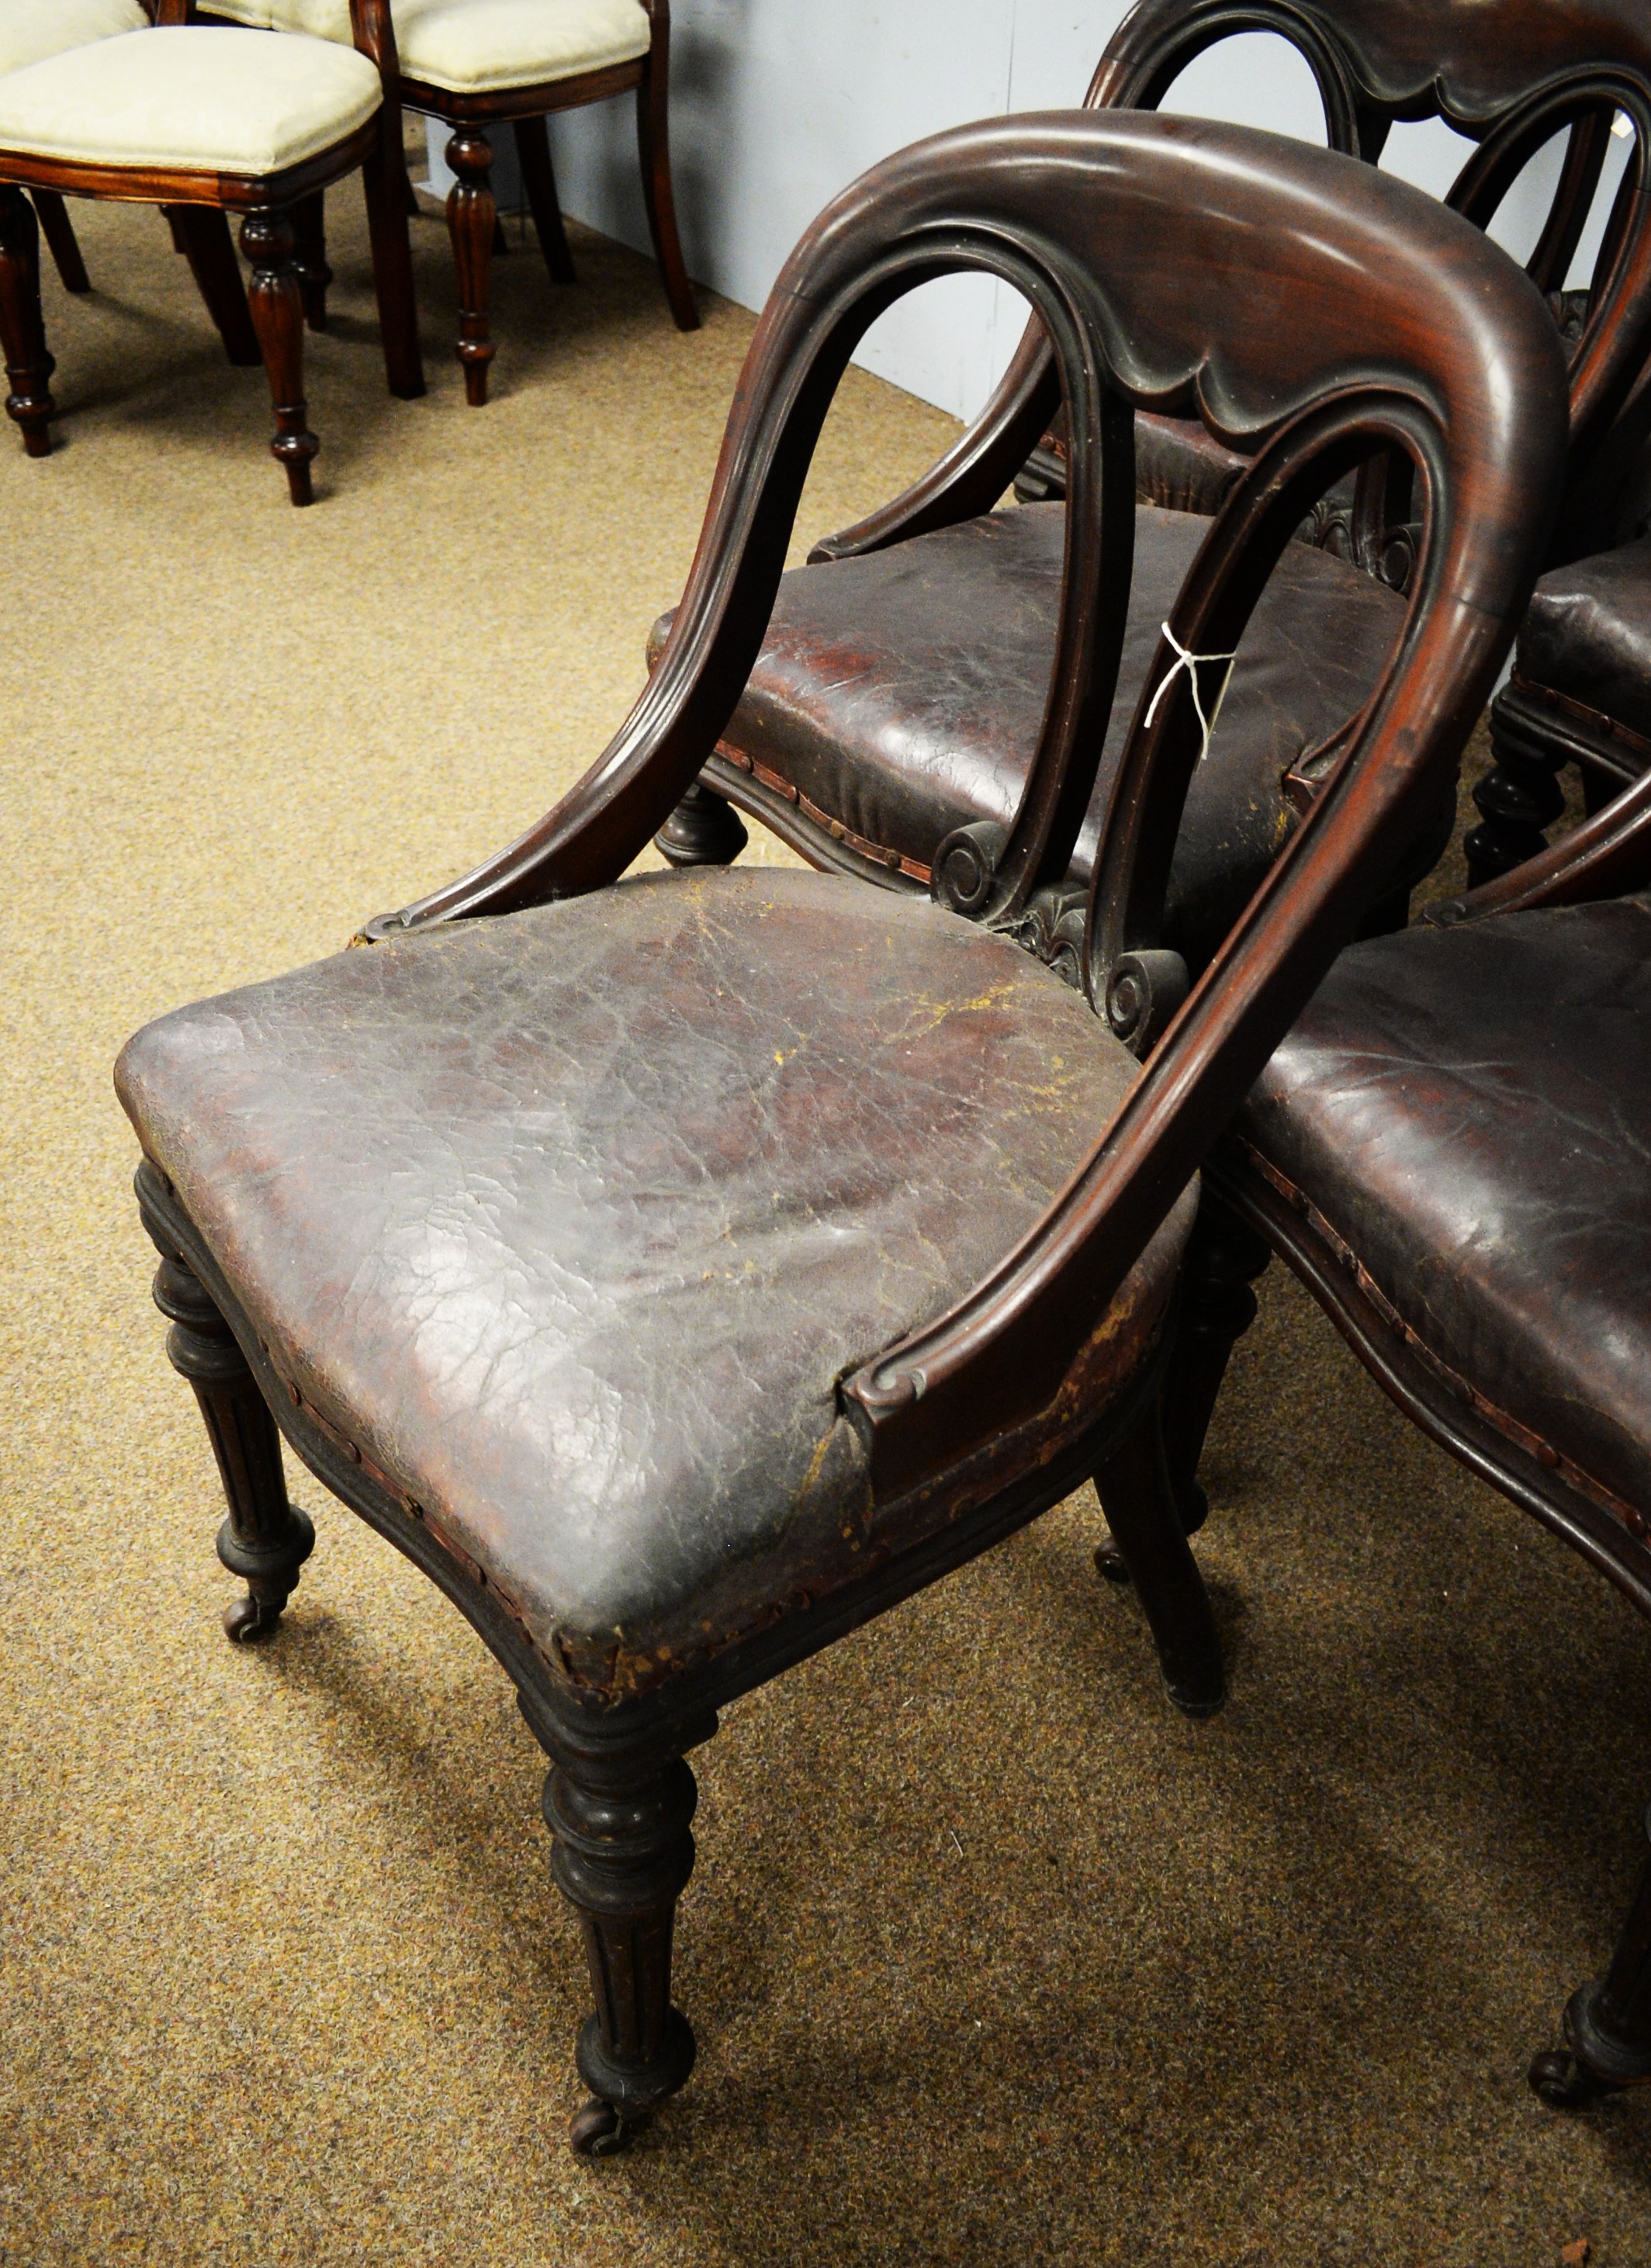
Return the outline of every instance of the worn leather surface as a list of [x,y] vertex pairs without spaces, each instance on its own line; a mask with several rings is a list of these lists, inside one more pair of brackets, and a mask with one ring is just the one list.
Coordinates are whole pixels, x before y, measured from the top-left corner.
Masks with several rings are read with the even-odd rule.
[[1641,1508],[1651,1506],[1651,896],[1503,917],[1443,931],[1414,930],[1345,952],[1254,1090],[1240,1121],[1241,1135],[1306,1196],[1350,1247],[1407,1326],[1470,1386],[1610,1491]]
[[[918,1508],[871,1506],[861,1439],[838,1409],[837,1381],[962,1296],[1038,1219],[1138,1074],[1133,1061],[1069,988],[1019,948],[927,903],[824,874],[742,868],[640,879],[534,912],[423,932],[173,1012],[128,1043],[116,1083],[146,1152],[172,1182],[289,1385],[486,1572],[552,1660],[628,1690],[760,1623],[793,1597],[846,1582],[947,1516],[944,1490]],[[1189,1194],[1138,1266],[1078,1366],[1083,1398],[1050,1423],[1080,1431],[1135,1376],[1159,1327],[1190,1220]]]
[[[975,820],[1011,821],[1038,740],[1052,666],[1062,565],[1064,505],[1034,504],[996,513],[865,556],[798,570],[783,578],[764,647],[723,743],[750,757],[863,840],[927,866],[946,834]],[[1294,823],[1279,787],[1283,773],[1345,721],[1371,691],[1403,620],[1404,605],[1390,591],[1327,554],[1290,544],[1253,618],[1222,707],[1210,755],[1192,783],[1169,884],[1165,940],[1201,964],[1242,909]],[[1107,793],[1160,632],[1210,521],[1144,505],[1138,510],[1135,568],[1121,676],[1095,792],[1073,860],[1076,880],[1088,881]]]
[[1529,684],[1563,693],[1646,735],[1651,735],[1651,536],[1554,571],[1539,580],[1519,638],[1516,667]]

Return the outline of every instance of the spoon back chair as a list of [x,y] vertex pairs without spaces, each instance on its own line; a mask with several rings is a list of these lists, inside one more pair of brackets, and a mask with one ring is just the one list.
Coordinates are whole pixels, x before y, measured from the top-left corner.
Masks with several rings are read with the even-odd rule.
[[[1196,1714],[1220,1702],[1223,1672],[1208,1605],[1166,1482],[1156,1400],[1165,1328],[1203,1154],[1355,926],[1370,884],[1471,727],[1525,604],[1566,449],[1563,357],[1539,297],[1513,266],[1441,206],[1333,156],[1201,122],[1078,112],[963,128],[888,160],[826,210],[779,276],[738,387],[695,566],[660,666],[608,750],[551,814],[482,868],[364,932],[365,948],[161,1018],[127,1045],[116,1081],[145,1153],[137,1181],[173,1363],[196,1388],[230,1503],[218,1553],[248,1587],[226,1620],[241,1639],[275,1627],[314,1541],[283,1478],[280,1433],[327,1485],[431,1576],[501,1660],[551,1762],[546,1800],[556,1881],[583,1920],[596,2008],[580,2036],[577,2150],[617,2148],[689,2075],[695,2039],[669,1992],[674,1915],[693,1862],[691,1751],[733,1700],[976,1555],[1095,1475],[1152,1621],[1180,1636],[1161,1658],[1173,1696]],[[1023,291],[1050,328],[1071,424],[1072,494],[1054,701],[1008,843],[980,896],[978,845],[959,835],[925,900],[794,870],[623,875],[715,745],[760,648],[812,450],[848,357],[876,314],[927,278],[972,268]],[[1143,1068],[1102,1012],[1150,978],[1178,813],[1202,747],[1192,683],[1175,656],[1233,646],[1311,497],[1373,452],[1399,448],[1413,465],[1424,533],[1401,634],[1338,769]],[[1133,413],[1145,402],[1209,416],[1212,401],[1255,453],[1172,607],[1099,846],[1076,990],[1013,942],[1022,910],[1067,873],[1121,651],[1135,538]]]

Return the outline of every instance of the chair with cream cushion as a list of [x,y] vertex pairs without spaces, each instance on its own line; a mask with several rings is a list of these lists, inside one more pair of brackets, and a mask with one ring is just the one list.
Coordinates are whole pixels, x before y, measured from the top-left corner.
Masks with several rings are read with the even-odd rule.
[[[147,19],[137,0],[0,0],[0,77],[61,51],[142,27]],[[77,293],[90,290],[89,277],[62,195],[38,188],[32,198],[65,290]]]
[[[512,123],[528,199],[552,281],[572,282],[573,270],[559,210],[545,122],[547,115],[636,89],[643,188],[652,238],[673,317],[683,331],[697,328],[698,317],[683,263],[674,212],[667,139],[669,0],[392,0],[397,98],[402,107],[441,119],[453,129],[446,156],[455,178],[446,205],[461,302],[458,352],[471,406],[484,404],[495,346],[490,333],[490,265],[496,230],[489,128]],[[212,16],[246,25],[343,40],[350,38],[349,0],[205,0]]]
[[312,501],[311,463],[319,445],[307,425],[302,377],[303,299],[294,259],[293,207],[360,166],[365,179],[387,367],[392,391],[405,396],[423,392],[404,205],[400,195],[399,111],[386,100],[377,38],[387,26],[387,0],[350,0],[355,44],[259,38],[245,31],[188,23],[188,0],[161,0],[158,23],[37,60],[0,80],[0,335],[13,389],[6,406],[33,457],[48,453],[53,359],[47,349],[39,293],[38,233],[23,188],[239,213],[242,249],[252,266],[251,314],[274,395],[276,431],[271,450],[286,470],[294,504]]

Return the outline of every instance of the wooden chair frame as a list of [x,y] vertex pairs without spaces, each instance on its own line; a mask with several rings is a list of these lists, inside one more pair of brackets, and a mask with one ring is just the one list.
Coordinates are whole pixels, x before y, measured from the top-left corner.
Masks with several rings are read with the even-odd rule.
[[[391,391],[409,399],[424,391],[412,286],[398,108],[387,98],[372,118],[344,139],[295,166],[262,176],[65,161],[0,149],[0,327],[12,390],[5,405],[31,457],[50,453],[49,423],[56,411],[48,385],[55,364],[47,347],[40,291],[38,224],[24,191],[159,204],[170,217],[233,360],[247,359],[233,312],[241,288],[222,224],[195,226],[196,215],[236,213],[241,218],[240,244],[253,270],[248,304],[256,344],[269,377],[276,430],[270,450],[285,471],[293,504],[313,502],[312,463],[320,445],[309,428],[303,385],[304,291],[299,274],[298,213],[311,211],[327,187],[360,167],[365,184],[387,368]],[[350,0],[356,47],[383,72],[389,0]],[[158,0],[157,26],[179,26],[193,20],[193,0]]]
[[[276,1429],[335,1493],[424,1569],[468,1619],[516,1683],[525,1716],[552,1761],[545,1797],[557,1882],[582,1917],[596,2007],[578,2049],[592,2101],[573,2124],[577,2150],[617,2148],[689,2074],[694,2035],[669,1998],[674,1911],[693,1863],[691,1749],[712,1735],[719,1709],[1021,1526],[1098,1469],[1153,1625],[1191,1636],[1163,1656],[1173,1687],[1198,1709],[1220,1697],[1220,1660],[1200,1581],[1165,1484],[1152,1361],[1119,1406],[1028,1471],[1016,1450],[1253,1078],[1357,922],[1374,870],[1470,728],[1522,611],[1542,541],[1531,496],[1557,493],[1566,438],[1560,350],[1527,287],[1453,217],[1392,184],[1331,212],[1334,159],[1191,122],[1078,114],[965,128],[887,162],[820,217],[780,277],[747,358],[688,590],[659,669],[605,754],[555,810],[508,849],[429,898],[366,924],[362,942],[605,889],[623,873],[697,773],[737,701],[763,636],[807,467],[842,371],[872,320],[920,282],[965,269],[988,272],[1026,293],[1048,328],[1073,434],[1060,685],[1020,814],[1001,843],[963,834],[940,865],[940,895],[1000,927],[1063,876],[1097,757],[1093,718],[1109,703],[1133,544],[1133,412],[1149,400],[1204,416],[1212,341],[1225,342],[1223,410],[1248,431],[1256,457],[1188,581],[1171,626],[1199,651],[1242,627],[1310,492],[1372,446],[1403,448],[1414,468],[1424,529],[1404,630],[1334,778],[1192,993],[1158,1036],[1160,998],[1130,1025],[1147,1067],[1070,1184],[1021,1244],[958,1306],[843,1382],[842,1405],[865,1442],[880,1508],[960,1488],[952,1515],[839,1591],[789,1605],[719,1650],[607,1690],[591,1665],[542,1654],[483,1572],[281,1375],[178,1196],[151,1163],[139,1171],[139,1204],[162,1256],[156,1297],[174,1324],[168,1350],[199,1395],[231,1506],[219,1555],[250,1587],[230,1625],[242,1634],[272,1626],[313,1543],[310,1522],[287,1503]],[[1151,993],[1153,939],[1182,801],[1201,748],[1194,698],[1165,640],[1150,675],[1169,696],[1137,715],[1087,907],[1081,957],[1091,998],[1104,1012],[1123,986]],[[1281,240],[1307,291],[1323,288],[1323,232],[1357,237],[1369,284],[1286,372],[1274,325],[1238,325],[1227,278],[1254,236],[1293,197],[1315,229]],[[1216,208],[1233,221],[1198,239],[1168,296],[1144,254],[1209,224]]]

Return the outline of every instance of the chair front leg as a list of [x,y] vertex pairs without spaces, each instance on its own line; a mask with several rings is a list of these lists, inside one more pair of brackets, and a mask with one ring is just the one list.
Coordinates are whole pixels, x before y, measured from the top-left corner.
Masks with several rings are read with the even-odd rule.
[[0,183],[0,338],[10,388],[5,410],[19,427],[26,455],[43,459],[51,449],[48,423],[56,412],[48,383],[56,364],[47,349],[41,298],[39,256],[40,231],[35,210],[22,189],[12,183]]
[[90,280],[63,197],[52,190],[36,189],[31,193],[41,229],[45,235],[64,289],[73,294],[85,294],[91,290]]
[[595,2007],[578,2040],[577,2066],[593,2096],[570,2124],[570,2142],[578,2155],[605,2155],[623,2149],[664,2101],[685,2083],[694,2066],[697,2047],[689,2022],[670,2002],[674,1909],[694,1865],[695,1845],[690,1828],[698,1796],[692,1770],[681,1756],[621,1765],[563,1753],[546,1778],[542,1809],[553,1837],[552,1870],[558,1887],[580,1917]]
[[244,1643],[272,1633],[315,1541],[313,1522],[287,1498],[278,1432],[229,1325],[182,1256],[168,1250],[166,1236],[145,1216],[145,1224],[163,1258],[152,1288],[157,1305],[172,1323],[166,1347],[173,1366],[193,1387],[216,1458],[229,1508],[216,1543],[222,1564],[247,1584],[247,1592],[225,1612],[224,1626],[231,1640]]
[[487,401],[490,366],[497,350],[490,336],[490,267],[498,215],[490,181],[491,147],[484,133],[462,126],[454,131],[446,146],[446,159],[455,178],[447,200],[446,213],[458,281],[461,320],[456,352],[464,373],[468,406],[483,407]]
[[310,330],[323,335],[327,328],[327,293],[335,277],[326,255],[325,190],[299,199],[292,209],[295,239],[293,263],[299,280],[306,321]]
[[287,471],[291,504],[300,507],[313,503],[312,464],[320,445],[307,425],[307,408],[303,391],[303,302],[293,260],[295,232],[291,216],[284,211],[262,210],[246,214],[240,230],[241,249],[251,266],[250,308],[270,384],[276,430],[270,451]]
[[[1579,1987],[1567,2006],[1563,2022],[1565,2046],[1537,2055],[1529,2069],[1529,2086],[1550,2108],[1577,2108],[1626,2088],[1651,2084],[1651,1863],[1647,1861],[1604,1981]],[[1646,1826],[1651,1835],[1651,1814]]]

